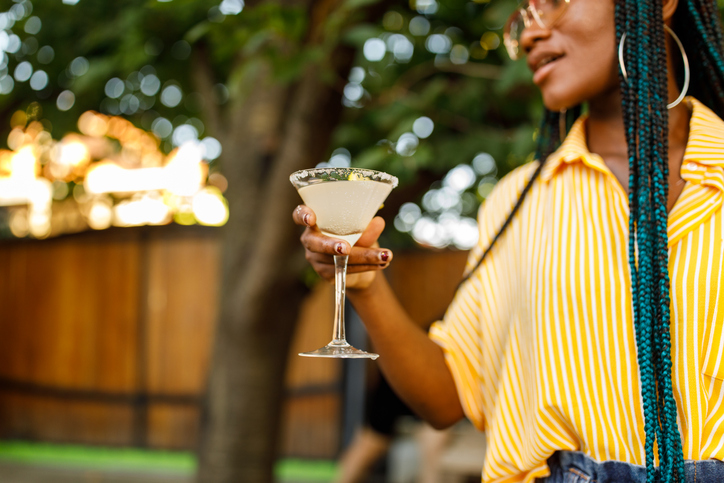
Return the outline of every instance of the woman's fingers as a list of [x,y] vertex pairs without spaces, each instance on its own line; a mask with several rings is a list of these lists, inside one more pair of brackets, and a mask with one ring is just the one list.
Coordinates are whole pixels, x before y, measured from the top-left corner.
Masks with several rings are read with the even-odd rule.
[[[334,281],[335,272],[334,261],[334,257],[327,255],[306,251],[307,259],[318,274],[324,279],[330,281]],[[364,273],[372,273],[387,268],[390,262],[378,264],[379,263],[373,263],[348,264],[347,269],[348,275]],[[363,280],[359,280],[362,284],[367,285]],[[356,281],[351,286],[357,285]],[[367,281],[371,282],[372,278]]]
[[377,271],[387,268],[392,258],[392,251],[380,248],[377,241],[385,226],[384,220],[376,216],[367,227],[354,247],[350,246],[346,241],[326,236],[322,233],[316,225],[316,217],[313,211],[304,205],[299,205],[293,212],[294,222],[298,225],[307,227],[301,237],[301,241],[305,249],[307,259],[317,273],[323,278],[329,281],[334,281],[334,255],[349,255],[347,267],[347,273],[352,276],[348,279],[348,288],[366,288],[374,278]]
[[392,259],[392,253],[389,249],[385,249],[376,247],[372,248],[362,247],[356,245],[352,249],[348,262],[348,265],[369,265],[388,264]]
[[298,205],[293,212],[293,218],[294,222],[298,225],[311,227],[316,225],[316,216],[312,210],[305,205]]
[[385,222],[383,218],[378,216],[373,218],[373,220],[369,224],[358,241],[355,246],[360,247],[369,247],[373,245],[377,240],[383,231],[385,227]]
[[346,241],[325,236],[315,227],[308,227],[301,236],[300,240],[307,251],[331,255],[348,255],[352,249]]
[[[354,246],[348,260],[348,271],[352,271],[353,266],[356,271],[360,271],[360,267],[366,267],[361,270],[373,267],[387,266],[390,262],[392,258],[392,251],[385,249],[379,249],[359,247]],[[316,267],[318,265],[334,265],[334,257],[328,254],[317,252],[307,249],[306,254],[307,260]]]

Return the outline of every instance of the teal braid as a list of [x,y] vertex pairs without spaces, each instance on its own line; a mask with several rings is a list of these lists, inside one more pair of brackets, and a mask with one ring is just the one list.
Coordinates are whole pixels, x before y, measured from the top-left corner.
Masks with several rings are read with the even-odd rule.
[[721,117],[724,117],[724,62],[722,52],[722,29],[717,4],[710,0],[686,0],[681,3],[677,11],[674,26],[681,39],[689,58],[692,69],[692,82],[688,92],[703,102]]
[[[655,209],[654,213],[656,234],[655,263],[658,280],[656,330],[659,337],[655,337],[655,358],[659,415],[663,436],[667,440],[664,449],[666,453],[663,470],[665,475],[684,475],[683,453],[678,428],[676,403],[674,399],[671,375],[670,306],[670,284],[668,266],[668,251],[667,214],[669,164],[668,143],[662,141],[668,139],[667,93],[668,89],[666,68],[666,50],[664,42],[656,42],[654,51],[656,56],[655,61],[658,69],[664,71],[655,77],[659,80],[659,86],[653,90],[655,100],[653,104],[653,118],[657,132],[655,148],[655,158],[662,161],[653,163],[652,183],[654,188]],[[665,38],[663,20],[654,24],[654,38]]]
[[[616,35],[618,40],[626,33],[625,59],[629,80],[621,79],[622,106],[630,161],[629,184],[630,221],[629,254],[635,327],[646,435],[645,450],[648,482],[683,482],[683,457],[671,376],[670,309],[668,263],[667,209],[668,191],[668,130],[666,53],[661,0],[618,0],[616,7]],[[656,472],[654,451],[656,445],[658,450],[660,471]]]

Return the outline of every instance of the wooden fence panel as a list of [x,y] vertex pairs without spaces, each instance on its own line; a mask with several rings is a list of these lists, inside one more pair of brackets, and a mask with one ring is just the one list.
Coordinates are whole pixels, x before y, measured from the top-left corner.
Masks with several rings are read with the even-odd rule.
[[[220,245],[216,229],[171,226],[159,228],[115,229],[39,241],[24,240],[0,242],[0,437],[47,441],[183,449],[196,449],[200,430],[200,408],[210,360],[218,301],[220,266]],[[342,361],[298,357],[296,353],[320,347],[330,341],[333,313],[333,286],[321,282],[302,305],[285,381],[287,398],[283,415],[282,455],[328,458],[336,456],[340,442],[343,405]],[[422,326],[443,313],[462,270],[466,254],[444,252],[399,254],[387,273],[404,306]]]

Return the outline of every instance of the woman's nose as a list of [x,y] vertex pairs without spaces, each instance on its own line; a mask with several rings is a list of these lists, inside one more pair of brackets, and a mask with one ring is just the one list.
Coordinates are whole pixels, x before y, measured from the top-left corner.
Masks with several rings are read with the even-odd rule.
[[537,22],[531,22],[531,24],[524,29],[520,37],[520,46],[522,51],[527,55],[533,48],[538,41],[549,38],[551,34],[551,29],[545,27],[541,27]]

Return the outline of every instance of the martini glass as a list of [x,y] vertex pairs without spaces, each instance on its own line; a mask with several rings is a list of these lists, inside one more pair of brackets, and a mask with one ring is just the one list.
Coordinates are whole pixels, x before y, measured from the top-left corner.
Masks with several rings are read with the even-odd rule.
[[[307,206],[315,212],[319,229],[325,235],[347,241],[351,246],[355,244],[393,188],[397,186],[397,178],[386,173],[372,170],[351,168],[320,168],[297,171],[290,176],[290,180]],[[379,354],[369,353],[355,348],[346,341],[344,313],[347,263],[348,256],[334,256],[335,270],[335,312],[332,341],[322,348],[309,352],[299,353],[300,357],[365,358],[376,359]]]

